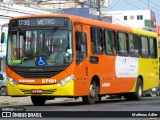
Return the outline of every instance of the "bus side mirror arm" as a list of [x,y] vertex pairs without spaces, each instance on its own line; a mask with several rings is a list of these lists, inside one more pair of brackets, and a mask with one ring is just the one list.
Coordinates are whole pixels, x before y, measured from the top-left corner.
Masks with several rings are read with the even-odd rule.
[[5,33],[3,31],[1,34],[1,43],[4,43],[5,35]]

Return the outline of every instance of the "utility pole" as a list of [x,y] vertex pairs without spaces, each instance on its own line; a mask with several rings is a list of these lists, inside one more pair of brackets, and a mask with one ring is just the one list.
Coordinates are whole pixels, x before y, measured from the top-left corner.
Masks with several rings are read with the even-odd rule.
[[149,0],[148,0],[148,11],[149,9],[150,4],[149,6],[150,2]]
[[102,17],[102,12],[103,0],[99,0],[99,20],[102,20],[103,15]]

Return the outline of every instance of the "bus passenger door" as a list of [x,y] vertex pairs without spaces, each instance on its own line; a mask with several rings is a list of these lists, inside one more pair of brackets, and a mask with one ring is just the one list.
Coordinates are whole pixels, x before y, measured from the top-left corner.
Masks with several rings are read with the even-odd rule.
[[86,87],[85,84],[86,81],[88,76],[88,63],[87,59],[86,59],[88,55],[87,52],[87,37],[85,32],[80,31],[76,31],[75,35],[76,33],[76,60],[75,75],[76,80],[75,81],[75,95],[84,95],[84,91],[85,93],[86,91],[84,87]]

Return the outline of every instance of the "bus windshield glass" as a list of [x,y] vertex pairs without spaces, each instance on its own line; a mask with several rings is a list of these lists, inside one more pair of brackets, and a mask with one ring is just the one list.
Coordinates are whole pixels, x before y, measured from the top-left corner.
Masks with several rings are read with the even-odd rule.
[[12,66],[35,67],[33,66],[62,66],[70,64],[72,61],[72,44],[71,31],[62,29],[58,29],[58,27],[54,27],[53,29],[46,29],[38,30],[40,29],[30,30],[22,30],[22,29],[15,31],[10,31],[8,37],[7,63]]

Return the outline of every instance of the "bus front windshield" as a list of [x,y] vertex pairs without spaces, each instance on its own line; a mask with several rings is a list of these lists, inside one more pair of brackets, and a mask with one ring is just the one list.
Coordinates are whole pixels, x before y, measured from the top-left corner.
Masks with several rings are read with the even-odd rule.
[[72,61],[72,44],[71,31],[67,30],[57,30],[57,28],[56,28],[52,30],[25,30],[11,31],[9,32],[8,43],[7,61],[9,65],[14,66],[32,67],[37,66],[62,66],[70,64]]

